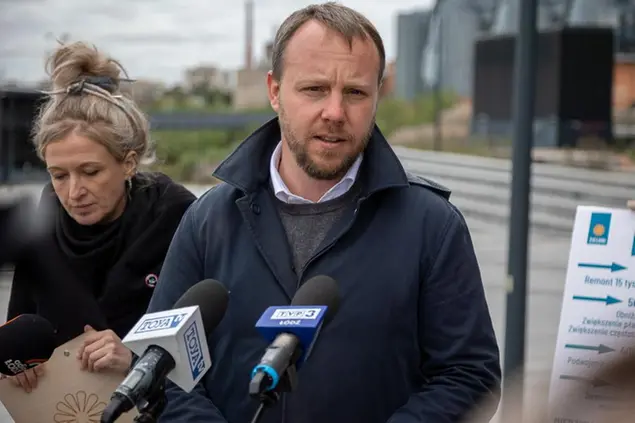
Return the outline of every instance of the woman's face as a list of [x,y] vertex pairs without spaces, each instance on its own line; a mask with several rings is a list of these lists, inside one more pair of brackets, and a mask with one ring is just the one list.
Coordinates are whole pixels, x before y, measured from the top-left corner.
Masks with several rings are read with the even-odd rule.
[[134,160],[130,157],[120,163],[115,158],[103,145],[83,136],[72,133],[60,140],[52,142],[45,148],[44,155],[47,169],[51,177],[54,190],[64,208],[71,217],[81,225],[90,225],[112,221],[120,216],[124,210],[126,198],[126,179],[132,176],[134,169]]

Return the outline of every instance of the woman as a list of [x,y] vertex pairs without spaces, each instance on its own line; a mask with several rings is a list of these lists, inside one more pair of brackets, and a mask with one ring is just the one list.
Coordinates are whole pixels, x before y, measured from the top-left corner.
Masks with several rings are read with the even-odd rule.
[[[124,373],[130,368],[132,356],[120,341],[145,311],[156,283],[167,248],[184,212],[196,197],[164,175],[139,173],[139,164],[150,156],[150,136],[148,122],[136,105],[119,91],[122,70],[118,63],[81,42],[62,46],[48,60],[53,89],[35,122],[33,137],[38,154],[45,163],[51,179],[42,192],[37,217],[31,216],[30,221],[39,224],[15,225],[5,231],[5,245],[13,245],[14,274],[7,319],[26,313],[36,313],[48,319],[55,327],[59,345],[89,331],[78,355],[83,367],[90,371],[108,369]],[[35,386],[43,368],[38,367],[11,378],[29,392]],[[29,228],[28,237],[26,231],[17,231],[16,227]],[[22,221],[29,220],[20,213]]]

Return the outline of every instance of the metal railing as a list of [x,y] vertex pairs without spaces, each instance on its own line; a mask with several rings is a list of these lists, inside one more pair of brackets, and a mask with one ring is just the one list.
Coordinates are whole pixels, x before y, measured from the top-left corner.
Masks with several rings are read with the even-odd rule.
[[[450,188],[453,192],[451,200],[466,216],[501,224],[507,226],[509,217],[510,203],[511,164],[509,160],[442,152],[426,151],[395,146],[394,150],[404,166],[408,171],[434,180]],[[544,163],[534,163],[532,177],[531,214],[531,225],[536,228],[570,234],[577,205],[592,205],[612,207],[624,207],[628,199],[635,199],[635,173],[591,170]],[[208,187],[199,185],[187,186],[197,195],[203,193]],[[28,191],[39,194],[40,183],[23,186]],[[14,191],[20,187],[3,187]]]
[[[407,171],[430,178],[452,189],[452,202],[467,216],[473,216],[507,225],[509,216],[511,172],[511,164],[510,160],[429,151],[415,150],[402,147],[393,147]],[[570,233],[577,205],[593,205],[611,207],[625,207],[627,199],[635,199],[635,173],[584,169],[552,164],[533,163],[530,223],[533,227],[546,230]]]

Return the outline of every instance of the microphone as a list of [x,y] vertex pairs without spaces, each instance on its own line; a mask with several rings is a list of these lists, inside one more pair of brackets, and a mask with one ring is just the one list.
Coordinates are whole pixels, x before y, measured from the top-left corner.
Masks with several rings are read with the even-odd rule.
[[296,381],[295,373],[308,358],[322,328],[332,320],[339,307],[339,290],[335,280],[327,276],[316,276],[305,282],[296,293],[290,306],[275,306],[267,308],[256,324],[256,328],[264,338],[271,342],[260,361],[253,369],[249,389],[249,395],[263,399],[263,395],[275,391],[292,391],[295,387]]
[[186,392],[190,392],[212,365],[205,335],[210,333],[218,326],[226,311],[228,304],[228,291],[221,283],[212,279],[206,279],[189,288],[174,305],[173,309],[146,314],[135,324],[122,341],[133,352],[140,357],[127,376],[112,394],[110,402],[102,414],[101,423],[112,423],[121,415],[136,406],[140,411],[150,406],[149,399],[161,392],[166,377]]
[[47,361],[52,355],[57,345],[54,328],[50,322],[42,317],[34,314],[22,314],[0,326],[0,373],[7,376],[16,375]]

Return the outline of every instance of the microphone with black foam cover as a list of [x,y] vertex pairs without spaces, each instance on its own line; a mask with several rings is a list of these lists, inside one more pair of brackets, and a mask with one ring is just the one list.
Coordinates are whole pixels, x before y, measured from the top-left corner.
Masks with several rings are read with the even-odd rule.
[[[305,282],[296,293],[293,298],[290,306],[277,306],[269,307],[263,314],[256,324],[256,329],[271,343],[257,365],[253,368],[249,390],[250,396],[259,397],[264,393],[275,390],[284,378],[295,378],[294,374],[308,358],[321,330],[333,319],[339,307],[340,298],[338,286],[335,280],[327,276],[316,276]],[[285,380],[286,386],[280,390],[293,390],[294,380]],[[288,375],[289,370],[294,375]]]
[[7,376],[14,376],[47,361],[52,355],[57,345],[54,327],[49,321],[39,315],[31,314],[22,314],[0,326],[0,373]]
[[190,392],[212,365],[207,343],[206,334],[213,332],[222,319],[227,309],[229,298],[227,289],[219,282],[208,278],[196,284],[186,291],[170,310],[146,314],[136,323],[123,340],[124,344],[139,357],[129,374],[113,393],[111,400],[102,415],[101,423],[113,422],[122,414],[136,407],[140,409],[146,407],[150,398],[163,386],[166,377],[186,392]]

